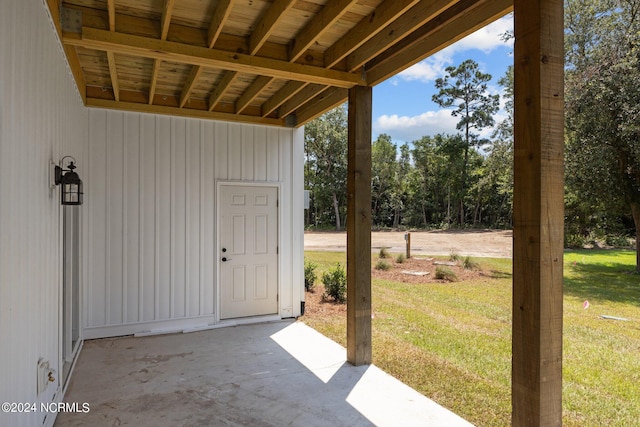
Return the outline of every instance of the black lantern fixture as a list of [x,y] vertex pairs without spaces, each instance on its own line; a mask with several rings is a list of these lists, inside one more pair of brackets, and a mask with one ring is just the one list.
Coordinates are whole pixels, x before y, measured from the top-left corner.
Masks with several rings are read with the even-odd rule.
[[64,166],[64,160],[68,158],[72,159],[68,165],[68,169],[63,169],[63,167],[56,165],[55,168],[55,184],[57,185],[61,184],[61,205],[81,205],[83,201],[83,185],[82,181],[74,169],[76,169],[74,157],[66,156],[61,160],[60,164]]

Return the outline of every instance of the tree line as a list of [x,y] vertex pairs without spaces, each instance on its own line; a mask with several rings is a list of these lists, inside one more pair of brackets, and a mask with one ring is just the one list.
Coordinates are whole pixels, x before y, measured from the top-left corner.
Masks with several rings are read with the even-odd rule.
[[[581,246],[599,239],[616,244],[635,236],[638,272],[640,272],[640,0],[565,0],[565,243],[569,246]],[[499,96],[488,94],[487,84],[492,77],[481,72],[474,61],[468,60],[455,67],[447,67],[445,75],[434,82],[438,91],[432,100],[443,108],[452,108],[452,114],[458,118],[457,133],[425,136],[415,141],[395,144],[390,135],[382,134],[372,143],[372,223],[376,228],[390,227],[425,228],[474,227],[509,228],[512,224],[513,156],[513,67],[499,79],[507,118],[497,124],[494,117],[498,108]],[[311,204],[306,213],[306,225],[310,227],[342,229],[346,215],[346,185],[347,117],[344,105],[307,124],[305,132],[305,186],[311,193]],[[491,129],[491,137],[483,139],[479,136],[487,129]]]
[[[512,176],[512,116],[496,126],[493,117],[498,110],[499,96],[487,94],[487,84],[491,79],[491,75],[480,72],[477,62],[468,60],[456,67],[447,67],[445,77],[435,80],[439,91],[432,99],[443,108],[454,106],[453,115],[459,117],[456,134],[438,134],[397,145],[388,134],[380,134],[372,144],[372,223],[375,228],[426,228],[481,227],[503,228],[511,226]],[[306,224],[310,227],[343,229],[346,214],[347,124],[347,112],[344,104],[310,123],[305,127],[305,187],[311,192],[310,207],[306,213]],[[505,88],[506,97],[512,96],[512,70],[499,81]],[[492,139],[481,138],[480,133],[483,129],[495,127]]]

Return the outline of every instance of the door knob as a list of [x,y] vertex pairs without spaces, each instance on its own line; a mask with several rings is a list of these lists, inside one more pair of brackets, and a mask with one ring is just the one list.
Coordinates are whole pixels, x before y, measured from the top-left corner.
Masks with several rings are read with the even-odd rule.
[[224,257],[223,256],[221,260],[224,262],[230,261],[231,259]]

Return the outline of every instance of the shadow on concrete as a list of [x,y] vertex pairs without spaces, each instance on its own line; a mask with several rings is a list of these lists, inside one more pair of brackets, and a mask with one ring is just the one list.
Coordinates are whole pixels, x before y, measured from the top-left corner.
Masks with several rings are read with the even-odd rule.
[[130,337],[87,341],[79,358],[64,401],[90,404],[89,413],[62,413],[57,416],[56,426],[259,426],[400,426],[470,426],[467,422],[372,365],[355,367],[346,362],[346,349],[299,322],[284,321],[280,322],[238,326],[191,333],[136,338]]

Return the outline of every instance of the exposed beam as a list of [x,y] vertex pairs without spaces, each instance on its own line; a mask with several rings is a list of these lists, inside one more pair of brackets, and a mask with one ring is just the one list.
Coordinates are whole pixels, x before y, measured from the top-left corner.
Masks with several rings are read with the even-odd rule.
[[371,167],[372,87],[355,87],[349,90],[348,127],[347,206],[347,361],[356,366],[372,363],[371,300]]
[[193,66],[188,77],[187,78],[180,96],[180,107],[183,107],[186,103],[192,91],[195,86],[197,80],[202,72],[202,67],[198,66]]
[[437,1],[432,0],[428,1],[422,1],[408,11],[397,20],[387,27],[384,31],[377,34],[354,52],[347,57],[347,69],[351,71],[358,69],[365,63],[386,50],[391,46],[399,41],[404,37],[427,23],[452,5],[456,4],[459,0]]
[[249,38],[249,45],[250,47],[249,54],[254,55],[259,51],[273,31],[278,23],[293,6],[298,0],[275,0],[267,10],[258,23]]
[[108,64],[111,81],[112,88],[114,93],[115,101],[119,101],[120,92],[119,85],[115,55],[112,51],[107,51]]
[[269,85],[274,79],[274,78],[266,76],[258,76],[236,101],[235,106],[236,113],[239,114],[259,95],[261,91]]
[[154,59],[154,63],[153,67],[152,74],[150,81],[150,85],[148,99],[148,103],[152,105],[154,99],[157,82],[157,80],[159,73],[160,66],[162,61],[158,59]]
[[324,85],[313,84],[311,85],[307,85],[301,90],[293,96],[286,102],[281,105],[278,109],[278,118],[284,118],[302,105],[303,105],[310,99],[317,96],[327,89],[328,87]]
[[514,61],[515,112],[514,123],[514,210],[512,358],[512,426],[562,426],[563,266],[564,176],[563,172],[564,126],[563,70],[564,66],[563,33],[563,0],[514,0],[514,29],[515,36]]
[[[160,34],[161,32],[160,39],[162,40],[166,40],[168,33],[170,25],[175,0],[165,0],[163,10],[162,19],[161,17]],[[149,96],[148,103],[151,104],[153,103],[159,70],[162,61],[158,59],[154,59],[153,69],[150,81]]]
[[[121,14],[117,14],[117,20],[119,28],[128,29],[135,29],[135,35],[157,39],[161,39],[161,29],[157,20]],[[186,44],[203,47],[208,47],[208,31],[186,26],[172,21],[166,40]],[[249,48],[248,38],[229,34],[221,33],[217,39],[214,48],[228,52],[241,53],[249,53]],[[106,11],[73,6],[73,8],[82,12],[83,20],[83,26],[99,29],[108,29],[108,19]],[[288,47],[274,42],[267,41],[260,51],[260,56],[285,61],[289,60]],[[313,56],[313,63],[322,63],[322,56],[319,52],[311,50],[307,52]]]
[[83,74],[82,69],[78,56],[77,52],[75,47],[65,45],[64,48],[68,61],[70,67],[77,86],[78,90],[83,101],[86,105],[86,85]]
[[59,37],[62,38],[61,18],[60,7],[60,0],[46,0],[46,1],[53,24]]
[[270,114],[283,104],[294,96],[304,88],[307,84],[303,82],[297,81],[290,81],[283,86],[280,90],[262,105],[262,116],[265,117]]
[[[80,61],[75,47],[63,45],[64,50],[73,76],[78,90],[84,104],[86,104],[86,85]],[[60,7],[60,0],[46,0],[50,15],[54,24],[54,26],[59,38],[62,40],[62,33]]]
[[[108,64],[111,82],[112,87],[114,95],[116,101],[119,101],[119,83],[118,79],[116,62],[114,53],[110,51],[107,51]],[[115,32],[116,28],[115,23],[115,0],[107,0],[107,5],[109,24],[109,31]]]
[[109,27],[110,31],[115,31],[116,29],[115,21],[116,17],[115,8],[115,0],[107,0],[107,6],[109,23]]
[[295,111],[296,126],[301,126],[322,115],[326,111],[334,108],[344,103],[348,98],[348,89],[332,88],[323,92],[318,96],[314,98]]
[[218,3],[214,12],[212,20],[209,26],[208,35],[208,44],[209,48],[213,48],[221,33],[222,29],[230,14],[233,6],[236,0],[220,0]]
[[[209,48],[212,48],[219,36],[224,25],[230,14],[233,3],[235,0],[223,1],[219,2],[214,13],[214,16],[209,28]],[[194,65],[186,81],[181,94],[180,107],[184,106],[188,100],[189,96],[196,84],[197,80],[202,73],[203,67],[199,65]],[[218,86],[213,94],[218,94],[221,96],[227,88]],[[216,98],[211,97],[210,100],[210,110],[212,110],[217,102]]]
[[477,1],[466,0],[474,4],[471,12],[465,14],[460,6],[455,6],[431,22],[416,31],[417,35],[410,41],[404,41],[384,52],[366,66],[367,70],[367,80],[369,84],[375,85],[391,77],[401,71],[413,65],[505,15],[513,9],[513,0],[481,0]]
[[349,7],[356,3],[359,0],[330,0],[302,31],[300,31],[292,43],[290,54],[290,62],[295,61],[309,49],[317,39],[346,13]]
[[381,31],[393,21],[419,2],[421,0],[386,0],[372,12],[366,18],[362,20],[338,41],[327,49],[324,54],[324,64],[325,68],[331,68],[341,60]]
[[146,104],[134,102],[120,102],[109,100],[94,98],[87,98],[87,106],[91,107],[111,109],[176,116],[236,122],[256,124],[278,126],[283,127],[285,124],[284,120],[269,118],[265,118],[260,116],[238,115],[231,113],[226,113],[211,111]]
[[215,89],[209,98],[208,103],[209,112],[213,110],[229,87],[238,76],[238,72],[232,71],[226,71],[223,76],[217,84]]
[[168,33],[172,16],[175,0],[165,0],[163,10],[161,21],[161,40],[166,40]]
[[83,32],[81,38],[65,36],[63,39],[66,44],[99,50],[163,60],[212,68],[219,68],[252,74],[256,74],[289,80],[294,80],[329,85],[346,88],[366,84],[362,76],[358,74],[326,69],[318,67],[229,52],[172,42],[125,34],[110,32],[87,27],[83,27]]

